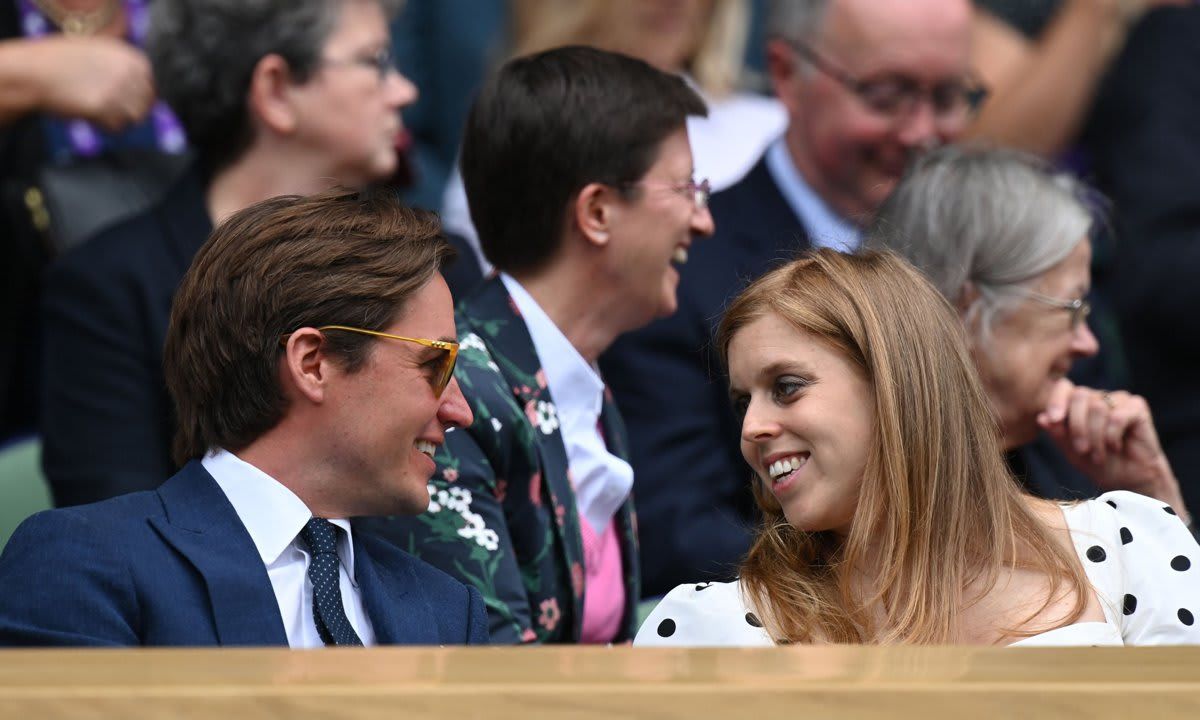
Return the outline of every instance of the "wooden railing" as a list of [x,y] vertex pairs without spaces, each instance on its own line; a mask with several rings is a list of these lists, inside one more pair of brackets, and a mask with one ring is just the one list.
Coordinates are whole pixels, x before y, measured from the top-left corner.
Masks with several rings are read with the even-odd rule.
[[1102,648],[1032,649],[805,647],[743,650],[566,647],[558,648],[388,648],[293,651],[273,649],[0,650],[0,718],[217,717],[227,720],[310,717],[371,718],[688,718],[793,718],[801,720],[835,717],[898,718],[1053,717],[1159,719],[1200,717],[1200,648]]

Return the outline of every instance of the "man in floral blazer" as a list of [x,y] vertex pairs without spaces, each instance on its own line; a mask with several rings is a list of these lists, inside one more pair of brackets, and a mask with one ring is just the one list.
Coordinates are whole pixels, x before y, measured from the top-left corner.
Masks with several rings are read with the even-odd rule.
[[706,113],[703,102],[682,80],[631,58],[590,48],[569,47],[510,61],[482,90],[467,120],[462,155],[463,178],[483,250],[498,271],[459,304],[457,320],[461,345],[456,376],[476,418],[471,427],[450,433],[437,455],[429,511],[416,518],[388,518],[375,521],[405,549],[481,590],[487,606],[492,642],[621,642],[634,636],[640,587],[636,531],[624,426],[596,368],[596,358],[618,335],[674,311],[677,270],[695,236],[712,234],[705,184],[694,181],[685,118]]

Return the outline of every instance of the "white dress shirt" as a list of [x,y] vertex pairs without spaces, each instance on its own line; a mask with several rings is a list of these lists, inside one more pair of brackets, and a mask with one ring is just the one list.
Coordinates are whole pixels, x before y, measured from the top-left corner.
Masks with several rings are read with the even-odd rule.
[[[313,589],[307,573],[311,557],[306,544],[298,537],[301,530],[313,515],[306,505],[289,489],[262,471],[225,450],[217,450],[203,458],[202,464],[222,490],[250,535],[267,571],[280,611],[289,646],[293,648],[325,647],[315,624],[313,612]],[[340,591],[348,620],[364,645],[375,645],[374,629],[364,608],[361,593],[354,578],[354,551],[349,520],[329,518],[330,522],[342,529],[338,541]]]
[[768,170],[784,198],[806,229],[812,248],[828,247],[843,252],[852,252],[858,248],[861,242],[861,232],[859,228],[836,213],[812,189],[795,166],[782,136],[771,144],[766,153],[766,164]]
[[507,274],[501,273],[501,278],[526,323],[555,405],[568,460],[570,475],[580,516],[591,525],[597,536],[603,536],[616,512],[628,497],[633,483],[633,470],[627,462],[609,452],[598,425],[603,402],[604,384],[596,368],[587,362],[520,283]]

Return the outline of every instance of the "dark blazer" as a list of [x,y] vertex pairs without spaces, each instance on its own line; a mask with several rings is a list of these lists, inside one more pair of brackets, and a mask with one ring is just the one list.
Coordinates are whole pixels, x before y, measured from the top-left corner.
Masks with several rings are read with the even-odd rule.
[[[86,506],[46,511],[29,518],[17,529],[0,559],[0,645],[98,645],[133,646],[288,645],[279,609],[267,572],[250,536],[219,487],[199,462],[192,462],[155,491],[141,492]],[[482,600],[476,592],[357,527],[355,534],[355,575],[363,594],[364,605],[380,644],[454,644],[487,642]]]
[[1200,333],[1196,333],[1200,291],[1200,129],[1200,41],[1200,4],[1158,9],[1148,13],[1132,31],[1121,54],[1101,86],[1084,137],[1099,188],[1111,198],[1118,241],[1113,276],[1096,278],[1097,286],[1111,294],[1116,303],[1134,391],[1145,396],[1153,410],[1159,434],[1190,508],[1200,509],[1200,372]]
[[456,256],[453,261],[442,268],[442,274],[456,302],[468,296],[484,280],[478,259],[466,239],[459,235],[447,232],[446,237],[449,243],[456,250]]
[[162,354],[173,297],[186,270],[212,228],[205,204],[204,182],[198,172],[188,172],[155,207],[104,232],[58,259],[47,276],[43,300],[43,365],[41,395],[43,466],[58,506],[92,502],[133,491],[155,488],[176,469],[169,456],[174,421],[162,371]]
[[[490,618],[491,639],[495,643],[580,641],[585,587],[580,521],[556,409],[529,332],[500,278],[491,278],[460,304],[456,320],[461,344],[456,377],[475,415],[472,427],[450,433],[435,458],[439,467],[430,483],[431,510],[416,518],[387,518],[374,521],[373,529],[392,538],[398,545],[482,591]],[[636,605],[641,595],[635,520],[631,497],[615,515],[625,583],[625,608],[618,640],[631,640],[636,631]],[[606,397],[601,416],[602,430],[611,453],[626,458],[626,432],[614,404]]]
[[807,235],[761,159],[743,180],[712,198],[710,208],[716,224],[716,235],[693,245],[688,262],[681,270],[676,314],[621,337],[601,359],[601,365],[630,431],[630,447],[641,522],[644,591],[647,596],[660,596],[680,583],[731,578],[752,537],[756,514],[748,484],[749,472],[739,450],[740,427],[729,404],[725,375],[712,344],[712,334],[726,304],[755,277],[808,248]]
[[1100,489],[1085,475],[1073,466],[1045,432],[1040,432],[1034,440],[1007,453],[1006,460],[1013,474],[1026,490],[1039,497],[1054,500],[1074,501],[1095,498],[1101,494]]

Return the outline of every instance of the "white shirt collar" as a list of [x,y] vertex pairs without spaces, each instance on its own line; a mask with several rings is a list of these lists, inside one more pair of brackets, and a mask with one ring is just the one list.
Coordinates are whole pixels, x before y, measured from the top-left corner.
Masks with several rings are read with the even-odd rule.
[[603,405],[604,384],[597,369],[585,360],[529,293],[512,277],[502,273],[501,278],[527,326],[553,398],[563,443],[568,458],[569,478],[575,493],[576,508],[581,516],[600,537],[612,521],[613,516],[628,497],[633,483],[633,470],[627,462],[609,452],[599,427],[599,420]]
[[501,272],[500,276],[514,302],[521,313],[529,332],[560,417],[575,412],[586,412],[598,418],[602,408],[604,384],[596,368],[587,362],[529,293],[510,275]]
[[766,154],[767,168],[783,196],[806,229],[813,248],[826,247],[845,252],[851,252],[857,249],[861,242],[861,230],[835,212],[813,190],[795,166],[782,135],[772,143]]
[[[246,528],[264,564],[269,567],[296,540],[300,532],[313,515],[307,506],[288,488],[267,474],[224,449],[216,449],[202,459],[202,464],[216,482],[231,504],[242,523]],[[355,586],[353,543],[350,522],[345,519],[330,519],[330,522],[344,530],[346,536],[338,542],[339,558]]]

